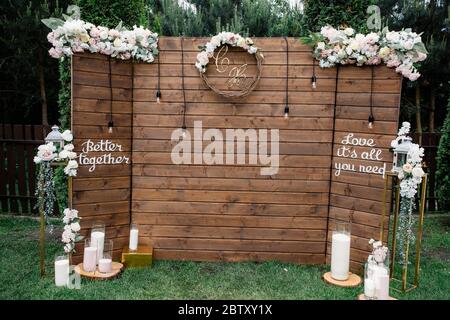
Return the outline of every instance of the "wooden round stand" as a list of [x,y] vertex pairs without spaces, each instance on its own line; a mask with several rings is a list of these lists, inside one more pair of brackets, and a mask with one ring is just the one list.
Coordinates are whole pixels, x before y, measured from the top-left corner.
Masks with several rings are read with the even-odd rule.
[[361,279],[362,278],[357,275],[350,272],[349,273],[349,278],[346,280],[342,281],[332,278],[331,273],[332,272],[328,272],[323,275],[323,280],[328,283],[334,285],[342,287],[356,287],[360,285],[362,281]]
[[[357,300],[369,300],[370,302],[370,299],[366,299],[365,295],[364,294],[360,294],[359,296],[358,294]],[[390,297],[389,296],[388,300],[397,300],[396,298]]]
[[112,279],[118,276],[122,270],[123,268],[123,264],[118,262],[112,262],[112,272],[108,273],[102,273],[97,270],[93,272],[88,272],[83,269],[83,263],[78,264],[75,268],[75,272],[83,277],[96,280],[105,280]]

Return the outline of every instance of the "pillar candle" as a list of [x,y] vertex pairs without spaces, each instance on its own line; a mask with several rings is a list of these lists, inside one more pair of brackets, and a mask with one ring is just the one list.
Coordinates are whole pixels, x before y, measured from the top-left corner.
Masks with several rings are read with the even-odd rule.
[[83,265],[83,269],[88,272],[93,272],[96,270],[97,252],[97,247],[85,247],[84,250]]
[[91,233],[91,245],[97,247],[97,257],[96,264],[103,256],[103,251],[104,245],[105,233],[100,231],[95,231]]
[[364,295],[368,298],[375,298],[376,294],[375,293],[375,284],[373,279],[367,278],[364,282]]
[[334,233],[332,236],[331,266],[331,275],[333,279],[340,280],[346,280],[348,279],[350,255],[350,235],[342,233]]
[[68,281],[69,275],[69,260],[67,259],[62,259],[64,260],[59,260],[55,261],[55,285],[58,286],[66,286]]
[[389,277],[388,270],[385,268],[380,266],[376,266],[375,269],[374,275],[374,279],[376,291],[376,296],[378,300],[387,300],[389,296]]
[[139,230],[137,229],[130,229],[130,233],[129,248],[131,250],[137,250],[138,244],[138,236]]
[[112,260],[109,258],[103,258],[99,260],[98,267],[99,267],[99,271],[103,273],[108,273],[112,271]]

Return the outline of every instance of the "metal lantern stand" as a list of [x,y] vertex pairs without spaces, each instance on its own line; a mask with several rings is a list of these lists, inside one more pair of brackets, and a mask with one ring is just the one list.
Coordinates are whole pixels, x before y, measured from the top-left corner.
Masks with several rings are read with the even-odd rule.
[[[408,283],[407,274],[408,276],[408,270],[410,247],[409,240],[405,245],[404,251],[405,253],[405,259],[402,268],[401,279],[395,277],[394,273],[395,267],[395,261],[397,246],[397,239],[396,241],[398,223],[400,206],[400,181],[397,177],[397,173],[391,172],[386,175],[384,188],[383,203],[383,209],[381,218],[380,235],[380,239],[383,240],[385,229],[384,223],[387,215],[387,209],[386,209],[389,192],[389,178],[391,178],[391,184],[395,190],[394,203],[394,215],[392,221],[392,231],[391,240],[392,246],[390,252],[390,275],[391,281],[401,283],[401,289],[393,288],[394,290],[402,292],[408,292],[418,287],[419,283],[420,259],[422,240],[426,197],[426,193],[428,174],[426,174],[422,177],[422,181],[420,185],[419,213],[418,218],[418,226],[416,236],[414,278],[413,283]],[[389,243],[389,222],[388,225],[388,231],[387,240]]]

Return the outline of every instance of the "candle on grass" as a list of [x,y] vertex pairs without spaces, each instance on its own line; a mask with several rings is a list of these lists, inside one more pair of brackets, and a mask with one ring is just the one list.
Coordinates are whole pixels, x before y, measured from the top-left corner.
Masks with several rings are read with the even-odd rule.
[[54,262],[55,270],[55,285],[58,286],[66,286],[68,282],[69,276],[69,260],[67,256],[57,256],[55,259],[55,264]]
[[350,233],[350,227],[349,223],[341,222],[336,222],[335,231],[333,232],[332,239],[331,262],[331,274],[332,278],[342,281],[347,280],[349,276],[350,249],[351,238]]

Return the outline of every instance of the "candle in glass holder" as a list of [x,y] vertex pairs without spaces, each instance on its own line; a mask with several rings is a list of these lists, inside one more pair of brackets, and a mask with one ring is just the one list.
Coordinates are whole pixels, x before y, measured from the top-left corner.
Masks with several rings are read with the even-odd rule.
[[69,276],[69,260],[67,256],[63,255],[61,256],[57,256],[55,259],[55,264],[54,262],[55,270],[55,285],[58,286],[66,286],[68,282]]
[[83,270],[87,271],[88,272],[93,272],[96,270],[97,256],[97,247],[91,245],[91,240],[89,239],[85,239],[85,243],[83,261]]
[[137,225],[133,224],[130,227],[130,234],[129,245],[129,249],[133,251],[137,250],[138,246],[138,237],[139,231],[137,227]]
[[109,273],[112,272],[112,260],[113,246],[113,242],[112,240],[108,240],[104,242],[104,247],[102,256],[99,260],[98,265],[99,272],[105,273]]
[[332,239],[331,262],[331,274],[332,278],[342,281],[347,280],[349,276],[350,249],[351,236],[350,235],[350,224],[347,222],[335,222],[335,229],[333,232]]
[[378,265],[375,267],[374,276],[374,280],[376,292],[376,296],[377,300],[387,300],[389,297],[389,271],[387,267],[383,265]]
[[105,238],[105,226],[103,225],[94,225],[91,231],[91,245],[95,247],[97,247],[97,259],[96,263],[98,264],[98,262],[102,256],[103,254],[103,250]]

